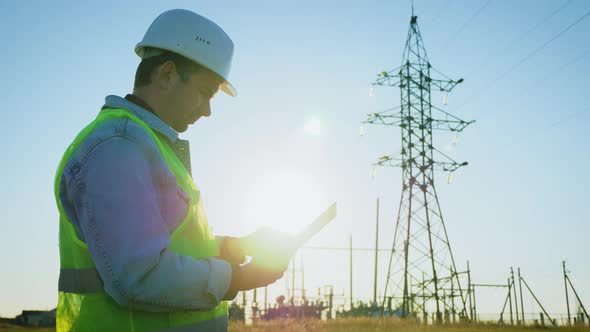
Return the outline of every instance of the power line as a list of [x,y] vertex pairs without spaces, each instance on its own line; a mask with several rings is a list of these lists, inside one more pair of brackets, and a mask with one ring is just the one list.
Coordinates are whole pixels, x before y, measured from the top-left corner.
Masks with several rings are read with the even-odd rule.
[[447,0],[441,3],[443,4],[435,10],[434,13],[436,13],[436,16],[435,16],[427,22],[429,23],[427,24],[432,24],[442,17],[442,14],[448,12],[448,10],[451,6],[452,8],[452,3],[449,5],[450,0]]
[[487,0],[479,9],[475,11],[469,19],[451,36],[448,41],[442,45],[446,46],[453,42],[457,37],[474,19],[490,4],[491,0]]
[[571,120],[576,117],[582,115],[587,112],[590,111],[590,107],[587,107],[587,108],[570,113],[569,115],[552,124],[541,130],[543,132],[554,128],[566,122]]
[[507,46],[507,48],[514,45],[515,44],[520,41],[527,35],[531,33],[544,24],[564,9],[569,6],[572,2],[572,0],[567,0],[559,7],[555,10],[549,15],[540,21],[527,31],[511,41]]
[[[521,65],[548,46],[550,44],[586,18],[590,15],[590,10],[583,15],[575,21],[562,30],[550,39],[535,49],[513,65],[506,71],[501,74],[495,79],[493,80],[486,86],[482,89],[488,89],[500,80],[505,77]],[[469,98],[466,102],[456,108],[458,109],[463,107],[470,102],[474,98]]]
[[[544,76],[537,80],[535,80],[535,84],[529,86],[523,90],[512,95],[507,98],[503,99],[503,102],[497,105],[496,104],[496,109],[500,109],[517,101],[519,97],[525,97],[529,91],[536,87],[540,86],[540,84],[546,81],[550,78],[554,78],[556,73],[560,72],[583,59],[589,55],[590,55],[590,48],[563,64],[558,67],[552,71],[548,71]],[[498,114],[487,113],[483,116],[480,116],[476,121],[481,121],[489,116],[495,116]]]
[[[549,125],[542,128],[541,127],[537,134],[544,134],[548,131],[573,119],[577,117],[585,114],[590,112],[590,107],[575,111],[571,113],[557,121]],[[518,147],[520,142],[520,144],[527,142],[529,138],[530,139],[535,137],[535,135],[531,136],[522,136],[514,141],[519,143],[514,143],[503,151],[509,150],[512,148]]]
[[514,65],[507,71],[501,75],[495,80],[492,82],[494,83],[501,79],[514,70],[514,69],[522,64],[542,50],[555,40],[571,29],[573,27],[590,15],[590,10],[584,14],[584,15],[564,29],[557,34],[549,40],[528,54]]
[[[572,3],[572,0],[567,0],[559,7],[547,16],[542,19],[529,29],[523,33],[518,36],[508,43],[506,45],[499,53],[501,53],[517,43],[518,42],[544,24],[564,9]],[[478,65],[475,67],[480,68],[488,64],[492,58],[493,58],[497,55],[489,52],[488,56]],[[466,78],[471,75],[465,75]]]
[[[375,248],[354,248],[338,247],[316,246],[305,246],[301,248],[303,249],[310,250],[316,250],[337,251],[358,251],[375,252]],[[376,251],[383,252],[391,252],[391,249],[379,249]]]
[[554,70],[548,72],[541,78],[535,81],[535,84],[531,85],[520,93],[515,94],[505,100],[509,101],[504,103],[497,106],[499,108],[510,104],[517,100],[516,97],[522,97],[526,95],[532,88],[539,86],[539,84],[547,80],[547,79],[555,77],[555,72],[559,72],[572,65],[576,63],[582,59],[590,55],[590,47],[589,49],[567,62],[563,64]]

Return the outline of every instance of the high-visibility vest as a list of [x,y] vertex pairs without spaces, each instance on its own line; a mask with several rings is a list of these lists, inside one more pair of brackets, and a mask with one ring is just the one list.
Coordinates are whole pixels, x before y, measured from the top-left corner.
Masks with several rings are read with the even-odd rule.
[[117,118],[128,119],[138,124],[153,138],[163,158],[174,175],[178,186],[190,197],[190,205],[185,219],[170,236],[169,249],[180,255],[192,257],[196,259],[219,256],[219,247],[208,224],[198,189],[187,171],[167,142],[160,139],[150,127],[129,111],[122,109],[103,109],[95,120],[82,130],[65,152],[59,165],[55,180],[55,196],[60,215],[59,224],[60,271],[58,305],[56,315],[56,331],[63,331],[190,331],[199,330],[214,331],[218,330],[225,331],[228,325],[227,302],[223,301],[212,310],[182,310],[171,312],[149,312],[130,309],[119,305],[104,291],[103,284],[92,260],[86,243],[80,240],[73,225],[64,210],[59,197],[60,180],[66,163],[83,141],[98,125],[110,119]]

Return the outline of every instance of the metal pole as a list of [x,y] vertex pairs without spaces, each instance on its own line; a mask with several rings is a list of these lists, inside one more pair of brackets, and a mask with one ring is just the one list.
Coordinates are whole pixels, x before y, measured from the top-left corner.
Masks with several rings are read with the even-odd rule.
[[525,326],[524,309],[523,303],[522,286],[522,278],[520,272],[520,268],[518,268],[518,274],[520,293],[521,311],[522,322],[523,326]]
[[471,295],[471,281],[470,272],[469,261],[467,261],[467,266],[468,282],[468,286],[467,288],[469,304],[469,310],[470,320],[473,321],[473,311]]
[[413,281],[414,280],[410,279],[409,293],[411,301],[410,302],[410,311],[408,312],[414,312],[414,304],[415,298],[414,300],[413,285]]
[[475,285],[472,285],[473,289],[472,291],[473,301],[473,307],[474,321],[477,322],[477,317],[476,302]]
[[267,298],[268,294],[268,286],[265,286],[264,291],[264,307],[265,311],[268,310],[267,304],[268,302],[267,303],[268,296]]
[[350,264],[350,307],[351,311],[353,308],[353,279],[352,281],[353,275],[353,265],[352,246],[352,235],[350,235],[349,240],[350,250],[349,254]]
[[305,298],[305,294],[304,269],[303,255],[300,256],[301,266],[301,280],[302,278],[301,285],[302,288],[301,291],[302,300],[305,301],[306,297]]
[[552,324],[553,325],[555,326],[556,325],[556,321],[552,319],[540,302],[524,279],[524,278],[521,277],[522,282],[526,285],[525,286],[533,297],[534,299],[543,311],[543,312]]
[[514,324],[513,316],[512,299],[511,290],[512,284],[511,286],[510,278],[508,278],[508,294],[509,302],[510,318],[510,322],[513,327]]
[[517,294],[515,281],[513,267],[511,267],[511,272],[512,286],[514,289],[514,298],[515,310],[517,325],[520,325],[520,319],[518,305],[518,298]]
[[427,323],[427,319],[428,317],[426,309],[426,289],[425,274],[423,270],[422,275],[422,297],[423,301],[422,305],[423,313],[424,324],[426,325]]
[[443,304],[443,308],[442,317],[443,315],[442,323],[448,323],[447,311],[446,308],[447,305],[446,300],[446,289],[443,289],[442,300]]
[[451,296],[450,294],[451,300],[451,306],[452,322],[454,325],[455,321],[455,314],[454,297],[455,299],[454,292],[454,278],[453,280],[454,273],[453,266],[450,267],[451,277]]
[[295,303],[295,275],[296,277],[295,270],[295,256],[293,256],[292,261],[292,282],[291,293],[291,297],[290,301],[293,306]]
[[575,296],[586,317],[590,324],[590,317],[584,306],[573,285],[569,277],[570,276],[567,276],[567,280],[570,285]]
[[509,296],[507,296],[503,305],[500,315],[499,324],[504,325],[504,313],[506,308],[506,304],[507,304],[509,300]]
[[333,293],[333,287],[330,287],[329,299],[328,304],[329,302],[329,309],[327,318],[330,319],[334,318],[332,317],[333,299],[334,294]]
[[571,326],[571,320],[570,311],[568,294],[567,279],[567,274],[565,266],[565,261],[562,261],[563,271],[564,277],[565,295],[566,299],[566,303],[568,318],[568,326]]
[[379,197],[377,197],[376,212],[376,231],[375,240],[374,269],[374,278],[373,297],[373,301],[376,305],[377,301],[377,283],[378,261],[378,251],[379,229]]
[[251,305],[252,311],[252,320],[255,321],[257,320],[258,316],[258,311],[257,294],[257,288],[253,289],[253,301]]

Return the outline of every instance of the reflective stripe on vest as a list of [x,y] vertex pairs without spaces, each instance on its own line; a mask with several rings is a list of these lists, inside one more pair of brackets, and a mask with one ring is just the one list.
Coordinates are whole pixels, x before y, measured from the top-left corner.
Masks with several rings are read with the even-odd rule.
[[162,157],[176,178],[177,184],[189,197],[189,208],[184,220],[171,235],[168,249],[180,255],[199,259],[218,256],[219,250],[217,242],[212,234],[205,215],[200,194],[191,177],[174,152],[173,148],[164,140],[159,138],[153,130],[142,121],[127,110],[119,109],[106,109],[101,111],[95,120],[80,132],[65,152],[57,171],[54,192],[60,215],[60,272],[58,305],[56,315],[56,332],[65,331],[181,331],[198,329],[226,331],[228,322],[227,311],[227,302],[222,301],[218,306],[210,310],[183,310],[171,312],[150,312],[133,310],[119,305],[104,291],[103,283],[94,265],[86,244],[78,238],[74,227],[64,210],[59,197],[59,187],[64,168],[70,157],[84,140],[101,123],[114,119],[127,119],[142,127],[154,140]]

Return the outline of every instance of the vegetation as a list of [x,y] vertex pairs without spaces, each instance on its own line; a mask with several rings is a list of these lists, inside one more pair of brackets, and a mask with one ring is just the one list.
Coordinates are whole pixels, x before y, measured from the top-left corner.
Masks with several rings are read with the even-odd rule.
[[[401,321],[398,319],[387,319],[383,320],[368,318],[348,318],[327,321],[311,320],[278,320],[265,322],[261,322],[248,326],[238,322],[233,322],[230,326],[230,331],[243,332],[264,332],[277,331],[300,332],[316,331],[333,332],[339,331],[346,332],[361,332],[400,331],[419,332],[424,331],[433,332],[437,331],[448,332],[466,332],[475,331],[479,332],[492,331],[512,332],[523,331],[523,328],[518,327],[505,327],[489,324],[481,324],[475,325],[471,324],[439,326],[424,326],[408,321]],[[564,332],[583,331],[590,331],[588,328],[536,328],[530,327],[525,330],[532,331],[538,330],[547,332],[556,331]]]
[[[561,328],[540,328],[528,327],[524,329],[519,327],[505,327],[489,324],[481,324],[475,325],[471,324],[439,326],[427,326],[419,325],[409,321],[401,321],[397,319],[387,319],[383,320],[367,318],[349,318],[327,321],[322,321],[313,319],[303,320],[286,319],[282,320],[263,321],[250,325],[246,325],[241,322],[231,322],[229,332],[267,332],[274,331],[297,332],[310,332],[314,331],[331,332],[378,332],[385,331],[434,332],[438,331],[445,332],[469,332],[473,331],[480,332],[492,331],[497,332],[538,331],[550,332],[554,331],[565,332],[583,331],[588,332],[590,329],[582,327]],[[4,325],[0,325],[0,332],[6,332],[10,331],[21,332],[53,332],[55,329],[39,328],[29,328]]]

